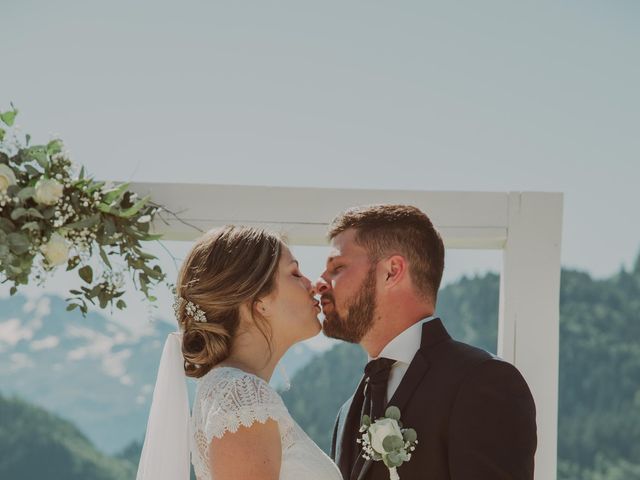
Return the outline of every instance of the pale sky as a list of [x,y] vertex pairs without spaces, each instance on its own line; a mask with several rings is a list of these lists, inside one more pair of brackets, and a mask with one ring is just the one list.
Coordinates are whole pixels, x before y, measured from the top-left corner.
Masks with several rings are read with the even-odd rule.
[[[21,112],[17,122],[38,143],[57,133],[65,141],[74,158],[99,179],[234,184],[432,190],[513,191],[557,191],[565,193],[562,263],[603,277],[631,264],[640,250],[639,194],[640,164],[640,3],[633,1],[413,1],[397,2],[361,1],[180,1],[67,1],[1,0],[0,13],[0,109],[6,109],[12,100]],[[452,253],[448,279],[466,272],[499,269],[499,252]],[[299,250],[312,276],[320,273],[322,253]]]

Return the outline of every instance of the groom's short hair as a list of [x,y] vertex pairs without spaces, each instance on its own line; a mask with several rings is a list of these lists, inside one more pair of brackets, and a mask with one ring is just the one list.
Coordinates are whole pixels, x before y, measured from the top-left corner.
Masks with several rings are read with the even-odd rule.
[[426,214],[416,207],[408,205],[371,205],[350,208],[340,214],[332,221],[328,235],[330,240],[348,229],[355,229],[355,242],[367,250],[371,261],[376,261],[392,253],[399,253],[407,259],[409,264],[409,273],[418,293],[435,303],[444,268],[445,247],[441,237]]

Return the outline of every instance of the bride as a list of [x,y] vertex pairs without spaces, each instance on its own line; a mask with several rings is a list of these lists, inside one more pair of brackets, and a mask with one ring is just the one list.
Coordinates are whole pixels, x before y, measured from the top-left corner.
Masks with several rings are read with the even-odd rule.
[[[177,298],[174,306],[181,334],[171,334],[163,352],[137,476],[137,480],[187,480],[189,476],[189,451],[197,480],[299,480],[342,480],[338,468],[292,419],[279,395],[268,383],[278,362],[289,348],[296,343],[314,336],[322,330],[318,317],[320,308],[310,281],[302,274],[291,252],[278,236],[262,229],[234,226],[228,226],[206,233],[196,243],[183,263],[176,287]],[[190,418],[184,375],[197,379],[197,388]]]

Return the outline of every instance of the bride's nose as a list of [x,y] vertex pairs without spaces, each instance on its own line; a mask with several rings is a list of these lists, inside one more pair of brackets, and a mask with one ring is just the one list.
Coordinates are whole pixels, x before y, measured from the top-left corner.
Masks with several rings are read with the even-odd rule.
[[314,285],[307,277],[303,277],[303,280],[305,288],[306,288],[310,295],[314,295],[317,293]]

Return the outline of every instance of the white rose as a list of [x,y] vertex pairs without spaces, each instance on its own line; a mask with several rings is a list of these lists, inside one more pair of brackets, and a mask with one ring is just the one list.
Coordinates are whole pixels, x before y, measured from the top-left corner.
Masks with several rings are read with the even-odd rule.
[[57,181],[52,179],[41,179],[36,183],[35,190],[35,195],[34,197],[36,202],[43,205],[54,205],[63,195],[63,185]]
[[12,169],[8,166],[4,164],[0,164],[0,192],[5,193],[10,185],[16,185],[16,178]]
[[391,436],[400,437],[398,438],[403,439],[401,430],[396,420],[384,418],[373,423],[369,428],[369,432],[371,440],[371,447],[377,452],[381,454],[385,454],[385,450],[383,446],[383,442],[386,437]]
[[41,250],[50,266],[55,266],[63,264],[67,262],[69,254],[69,247],[67,242],[64,237],[57,233],[54,233],[47,244],[42,246]]

